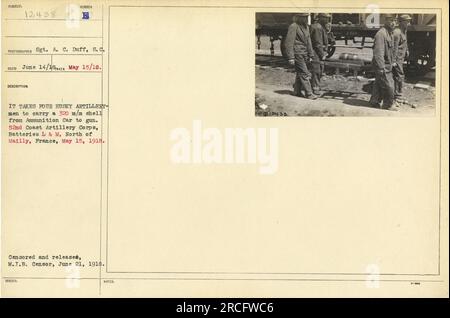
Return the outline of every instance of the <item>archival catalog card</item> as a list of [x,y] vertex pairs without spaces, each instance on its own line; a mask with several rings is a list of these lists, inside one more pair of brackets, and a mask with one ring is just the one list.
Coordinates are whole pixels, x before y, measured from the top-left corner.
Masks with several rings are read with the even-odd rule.
[[1,294],[8,297],[448,297],[448,69],[448,2],[443,0],[374,1],[279,1],[41,0],[2,0],[2,91]]

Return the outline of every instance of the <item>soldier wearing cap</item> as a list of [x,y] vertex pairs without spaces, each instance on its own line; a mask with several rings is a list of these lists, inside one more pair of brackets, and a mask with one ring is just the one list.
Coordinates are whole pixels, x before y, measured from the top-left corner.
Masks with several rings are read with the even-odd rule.
[[403,98],[403,91],[404,73],[403,66],[405,59],[407,59],[409,55],[407,39],[407,29],[410,23],[411,17],[407,14],[405,14],[400,16],[398,20],[399,24],[398,28],[395,28],[393,32],[394,50],[393,76],[394,78],[394,93],[396,101],[400,103],[407,102]]
[[328,39],[328,35],[326,29],[326,25],[331,17],[331,15],[326,13],[319,13],[315,22],[310,26],[311,41],[314,53],[314,57],[312,63],[312,78],[311,82],[313,91],[315,94],[319,94],[320,88],[320,80],[324,71],[324,65],[322,61],[327,57]]
[[375,81],[373,86],[372,95],[370,100],[370,104],[375,107],[381,107],[385,109],[395,110],[394,105],[394,83],[392,71],[393,63],[393,30],[395,26],[395,16],[388,14],[385,17],[385,23],[376,34],[374,40],[372,65],[375,73]]
[[299,13],[294,16],[293,23],[289,26],[285,41],[285,50],[290,65],[295,65],[296,74],[296,78],[294,86],[294,95],[299,96],[303,96],[301,92],[302,90],[306,91],[304,97],[311,99],[315,99],[318,97],[313,94],[310,82],[311,74],[307,66],[311,61],[313,57],[313,52],[311,42],[310,33],[308,27],[308,13]]

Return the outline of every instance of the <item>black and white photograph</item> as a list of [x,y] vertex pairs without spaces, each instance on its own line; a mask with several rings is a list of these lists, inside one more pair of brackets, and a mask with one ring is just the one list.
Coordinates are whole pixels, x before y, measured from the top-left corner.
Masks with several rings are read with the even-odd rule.
[[345,13],[321,12],[275,13],[256,13],[255,98],[255,116],[434,116],[436,107],[436,14],[406,13]]

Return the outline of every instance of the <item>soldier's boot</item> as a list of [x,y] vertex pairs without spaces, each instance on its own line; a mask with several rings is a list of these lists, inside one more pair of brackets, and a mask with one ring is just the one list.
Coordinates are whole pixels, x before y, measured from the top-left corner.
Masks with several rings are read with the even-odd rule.
[[313,93],[317,95],[320,95],[320,78],[318,73],[312,72],[311,81],[310,81],[312,88]]
[[296,96],[303,97],[302,90],[301,92],[302,88],[301,81],[298,79],[296,79],[294,84],[293,86],[294,90],[293,91],[293,95]]
[[392,102],[386,103],[386,101],[383,101],[383,105],[382,105],[381,109],[393,111],[398,111],[398,107],[396,102],[394,100],[390,101]]
[[369,102],[369,104],[373,107],[377,108],[381,108],[381,104],[382,98],[381,98],[379,86],[376,80],[373,83],[371,95]]
[[399,104],[405,103],[405,101],[403,97],[403,80],[402,76],[398,76],[394,78],[394,93],[395,99]]
[[378,91],[374,90],[372,93],[371,97],[369,101],[370,106],[374,107],[375,108],[381,108],[381,99],[378,93]]
[[319,96],[318,96],[315,94],[309,94],[311,95],[306,95],[306,97],[304,98],[312,100],[316,100]]
[[397,108],[399,107],[396,102],[395,100],[388,101],[388,103],[385,99],[381,108],[385,110],[395,111],[399,111],[398,110]]
[[395,99],[398,104],[401,104],[410,105],[409,101],[403,96],[403,82],[399,81],[400,82],[396,82],[395,93]]
[[398,90],[397,82],[395,88],[394,93],[395,91],[394,95],[394,99],[395,101],[399,106],[399,104],[403,104],[405,100],[404,99],[402,95]]
[[392,72],[388,72],[384,74],[384,77],[382,77],[381,86],[382,87],[381,94],[383,101],[383,108],[393,111],[397,111],[395,99],[396,94],[395,87],[395,83]]
[[305,98],[313,100],[317,99],[318,97],[317,95],[313,94],[310,81],[309,78],[305,77],[306,78],[300,78],[300,80],[305,91]]
[[395,100],[397,104],[409,104],[408,100],[403,97],[402,95],[399,95],[395,97]]

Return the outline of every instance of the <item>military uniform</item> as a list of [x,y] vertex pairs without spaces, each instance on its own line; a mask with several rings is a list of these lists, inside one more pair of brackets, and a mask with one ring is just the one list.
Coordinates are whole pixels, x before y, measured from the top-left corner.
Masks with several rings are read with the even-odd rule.
[[372,65],[375,72],[375,81],[373,87],[370,103],[375,106],[379,106],[383,101],[383,108],[389,108],[393,106],[394,102],[394,83],[392,70],[393,58],[393,46],[394,46],[392,33],[386,27],[382,27],[376,34],[374,40]]
[[328,38],[327,32],[323,26],[318,22],[316,22],[311,25],[310,30],[311,39],[314,55],[312,63],[312,78],[311,82],[312,86],[314,92],[320,90],[320,80],[324,71],[324,67],[322,59],[327,56]]
[[327,38],[329,47],[330,46],[334,46],[336,43],[336,38],[333,32],[332,31],[328,31],[330,32],[327,32]]
[[313,52],[311,44],[310,32],[307,26],[300,25],[294,22],[289,26],[285,41],[285,47],[287,58],[290,60],[295,60],[296,80],[294,86],[294,94],[297,96],[301,96],[301,89],[305,91],[306,96],[311,96],[312,92],[310,80],[311,78],[311,74],[307,66],[311,58],[313,58]]
[[396,63],[393,68],[394,86],[394,95],[396,99],[401,99],[403,94],[403,90],[404,74],[403,65],[405,60],[409,55],[407,40],[407,36],[406,31],[404,33],[400,28],[396,28],[393,32],[394,50],[394,63]]

